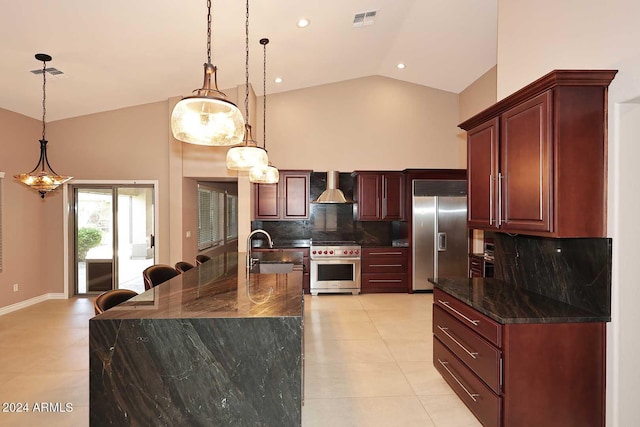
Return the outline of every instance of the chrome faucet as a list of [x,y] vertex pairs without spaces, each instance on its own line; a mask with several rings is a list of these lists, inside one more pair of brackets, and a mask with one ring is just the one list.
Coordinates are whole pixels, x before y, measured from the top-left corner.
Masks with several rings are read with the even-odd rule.
[[271,237],[267,231],[260,229],[256,229],[249,234],[247,238],[247,244],[246,242],[247,250],[246,248],[247,254],[247,261],[246,265],[248,270],[250,269],[257,260],[252,258],[251,251],[251,240],[254,235],[259,233],[263,233],[267,237],[270,248],[273,248],[273,242]]

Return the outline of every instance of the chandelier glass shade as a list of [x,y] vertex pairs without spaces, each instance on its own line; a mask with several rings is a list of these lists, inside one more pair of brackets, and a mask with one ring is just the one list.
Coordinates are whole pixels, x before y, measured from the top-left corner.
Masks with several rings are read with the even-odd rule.
[[43,78],[43,98],[42,105],[43,109],[42,122],[42,139],[40,139],[40,155],[39,160],[34,169],[27,173],[14,175],[15,179],[23,183],[33,189],[39,192],[40,196],[44,199],[46,194],[53,191],[63,184],[72,179],[72,177],[58,174],[52,168],[49,162],[47,155],[46,124],[46,75],[47,71],[46,66],[46,62],[51,61],[51,56],[46,54],[35,54],[36,59],[43,62],[43,68],[42,72]]
[[255,183],[270,184],[274,184],[279,182],[279,170],[270,164],[266,166],[253,167],[249,171],[249,178],[250,182]]
[[208,25],[207,38],[207,61],[204,65],[204,80],[202,88],[193,91],[194,95],[184,98],[175,105],[171,117],[171,127],[174,138],[184,142],[198,145],[219,146],[231,146],[240,144],[244,136],[244,118],[236,105],[227,99],[226,95],[218,89],[216,72],[217,68],[211,64],[211,1],[207,0],[208,11],[207,20]]
[[268,166],[268,159],[267,152],[262,148],[257,146],[256,142],[252,138],[251,126],[249,124],[245,124],[246,130],[243,145],[230,148],[226,157],[226,167],[231,170],[247,171],[254,167],[264,166]]

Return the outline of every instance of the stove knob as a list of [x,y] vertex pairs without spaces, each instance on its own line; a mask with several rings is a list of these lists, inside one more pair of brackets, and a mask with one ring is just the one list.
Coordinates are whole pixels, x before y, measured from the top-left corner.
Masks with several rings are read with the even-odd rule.
[[350,249],[349,254],[353,254],[353,250],[351,250]]
[[359,250],[356,250],[355,253],[356,255],[359,254]]
[[312,254],[316,254],[316,250],[314,250],[313,249]]
[[348,254],[348,252],[349,251],[345,250],[343,252],[344,255]]
[[328,252],[326,249],[324,252],[325,256]]
[[335,251],[331,250],[330,249],[329,254],[333,254],[334,252]]

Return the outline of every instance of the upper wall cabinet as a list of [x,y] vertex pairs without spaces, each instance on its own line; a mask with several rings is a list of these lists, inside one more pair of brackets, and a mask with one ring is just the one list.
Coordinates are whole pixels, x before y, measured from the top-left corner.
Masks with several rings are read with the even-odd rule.
[[310,171],[279,170],[280,179],[278,184],[254,184],[254,193],[255,197],[254,210],[254,219],[269,220],[302,220],[309,219],[310,193]]
[[388,172],[357,171],[353,173],[356,189],[354,192],[354,197],[357,204],[356,215],[356,219],[360,221],[387,221],[404,220],[404,184],[405,178],[403,172]]
[[461,128],[467,131],[468,154],[468,226],[472,228],[553,237],[606,237],[607,133],[606,123],[608,87],[617,70],[555,70],[461,124]]

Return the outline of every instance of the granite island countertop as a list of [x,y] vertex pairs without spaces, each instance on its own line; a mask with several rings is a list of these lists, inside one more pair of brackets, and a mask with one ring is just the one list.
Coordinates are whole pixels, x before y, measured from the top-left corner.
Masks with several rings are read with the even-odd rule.
[[[161,318],[166,319],[189,318],[235,318],[297,316],[302,316],[302,284],[291,276],[301,273],[295,271],[289,274],[256,274],[246,275],[245,259],[246,253],[229,252],[215,257],[196,268],[187,271],[97,316],[96,320],[108,319]],[[302,253],[291,252],[285,253],[262,253],[256,252],[251,255],[263,262],[290,262],[298,265],[302,265]]]
[[591,312],[575,306],[543,296],[506,282],[489,278],[440,278],[436,280],[430,279],[435,287],[460,300],[480,312],[502,324],[517,323],[567,323],[590,322],[607,322],[611,320],[610,316]]

